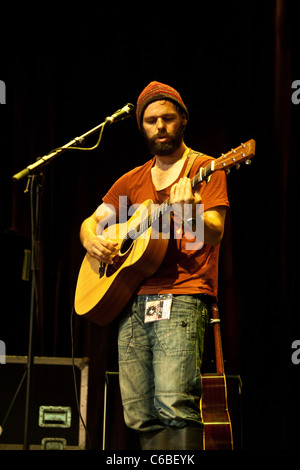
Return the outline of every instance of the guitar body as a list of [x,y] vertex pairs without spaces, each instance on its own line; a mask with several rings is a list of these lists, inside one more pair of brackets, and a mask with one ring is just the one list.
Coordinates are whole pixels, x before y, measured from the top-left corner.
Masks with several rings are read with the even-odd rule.
[[122,224],[111,225],[103,232],[103,236],[117,242],[119,250],[114,260],[114,265],[106,265],[101,278],[99,272],[100,262],[87,253],[82,263],[78,277],[75,296],[75,309],[76,313],[99,325],[105,325],[112,321],[122,310],[127,304],[142,281],[153,274],[159,267],[165,255],[168,244],[168,239],[163,239],[160,233],[155,233],[151,226],[135,239],[126,237],[131,230],[135,230],[139,223],[148,216],[153,201],[149,200],[141,204],[128,221]]
[[232,429],[227,402],[227,395],[226,380],[223,374],[214,373],[210,374],[202,374],[202,396],[201,405],[202,417],[204,425],[204,450],[233,450],[233,444]]
[[211,312],[212,318],[210,322],[213,326],[215,350],[216,372],[202,374],[202,397],[200,401],[200,409],[204,426],[204,450],[233,450],[233,439],[231,422],[227,400],[227,388],[224,367],[222,344],[221,340],[220,321],[217,304],[211,305]]

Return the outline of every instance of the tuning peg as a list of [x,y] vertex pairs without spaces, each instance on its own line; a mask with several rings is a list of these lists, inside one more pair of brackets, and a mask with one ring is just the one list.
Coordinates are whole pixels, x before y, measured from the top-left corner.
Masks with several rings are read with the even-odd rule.
[[252,163],[251,159],[247,159],[245,162],[246,165],[250,165]]
[[240,164],[237,164],[235,168],[237,169],[235,170],[239,170],[240,168]]
[[227,176],[228,175],[229,175],[231,170],[230,169],[229,167],[228,170],[227,168],[225,172]]

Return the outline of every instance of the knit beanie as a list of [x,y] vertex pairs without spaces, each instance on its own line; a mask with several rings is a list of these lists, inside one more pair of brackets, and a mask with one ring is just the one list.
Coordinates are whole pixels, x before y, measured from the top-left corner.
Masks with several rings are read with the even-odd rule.
[[188,119],[188,112],[186,107],[179,93],[175,89],[168,85],[155,81],[153,81],[142,91],[137,100],[136,115],[139,128],[141,128],[141,122],[145,108],[152,102],[165,99],[172,101],[178,104],[186,114]]

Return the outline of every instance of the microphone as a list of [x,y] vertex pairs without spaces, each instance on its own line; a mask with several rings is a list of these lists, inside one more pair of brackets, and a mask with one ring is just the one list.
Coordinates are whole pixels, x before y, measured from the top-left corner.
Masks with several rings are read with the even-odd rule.
[[128,103],[122,108],[116,111],[115,113],[108,117],[106,117],[105,122],[110,123],[110,124],[114,122],[128,118],[133,116],[135,109],[134,105],[130,103]]

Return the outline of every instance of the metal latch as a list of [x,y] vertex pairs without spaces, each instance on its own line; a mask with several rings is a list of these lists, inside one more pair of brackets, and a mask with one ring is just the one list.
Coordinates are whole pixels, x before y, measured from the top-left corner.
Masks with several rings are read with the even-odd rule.
[[66,439],[62,438],[44,438],[41,443],[43,451],[44,450],[64,450],[67,444],[67,443]]
[[68,428],[71,427],[71,407],[57,406],[40,406],[39,411],[39,426],[42,427]]

